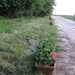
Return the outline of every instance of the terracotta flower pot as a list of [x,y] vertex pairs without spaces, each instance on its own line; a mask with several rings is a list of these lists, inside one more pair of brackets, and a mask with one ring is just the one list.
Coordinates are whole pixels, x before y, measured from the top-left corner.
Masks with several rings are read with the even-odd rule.
[[36,69],[41,71],[42,72],[47,75],[52,75],[53,70],[56,68],[56,65],[52,66],[41,66],[37,64],[37,61],[35,64]]

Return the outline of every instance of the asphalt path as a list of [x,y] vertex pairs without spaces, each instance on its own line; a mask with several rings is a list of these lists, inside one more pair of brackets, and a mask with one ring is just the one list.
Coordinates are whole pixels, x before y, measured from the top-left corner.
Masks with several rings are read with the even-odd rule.
[[55,25],[59,26],[58,27],[58,31],[59,30],[65,31],[64,32],[66,35],[67,36],[71,39],[70,40],[74,42],[75,44],[75,21],[69,20],[71,19],[67,19],[57,16],[53,16],[53,17],[55,20]]
[[56,70],[55,70],[53,75],[75,75],[75,21],[73,21],[69,19],[63,18],[59,16],[52,16],[54,22],[54,26],[57,28],[57,32],[58,36],[56,37],[57,41],[57,45],[61,46],[60,47],[58,53],[57,51],[56,64]]

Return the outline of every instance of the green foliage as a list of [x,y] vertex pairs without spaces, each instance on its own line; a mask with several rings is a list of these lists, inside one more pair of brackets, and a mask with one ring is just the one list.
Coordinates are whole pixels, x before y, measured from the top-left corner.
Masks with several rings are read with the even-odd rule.
[[34,75],[46,75],[44,74],[40,71],[35,71]]
[[0,75],[6,75],[2,72],[0,72]]
[[45,49],[47,51],[53,51],[57,52],[58,50],[58,46],[55,46],[55,42],[53,38],[54,37],[48,36],[46,37],[48,38],[43,38],[40,42],[37,47],[38,49],[43,50]]
[[2,16],[11,17],[24,16],[44,16],[50,14],[51,15],[53,9],[53,5],[55,5],[55,1],[53,0],[0,0],[0,15]]
[[[12,29],[17,29],[15,28],[21,27],[21,22],[18,22],[12,19],[13,20],[7,19],[8,20],[2,19],[4,20],[0,20],[0,33],[3,32],[7,33],[11,33],[12,31]],[[14,22],[15,22],[15,23],[14,24]]]
[[[48,16],[42,18],[42,17],[37,18],[33,17],[25,17],[21,16],[23,17],[12,19],[6,19],[4,18],[0,19],[0,74],[3,75],[44,75],[38,72],[36,73],[38,74],[34,73],[33,69],[34,70],[36,69],[33,67],[35,62],[35,58],[33,57],[35,57],[36,47],[38,44],[40,40],[42,40],[48,36],[51,38],[49,40],[54,43],[53,39],[54,41],[53,37],[50,37],[50,36],[54,36],[55,34],[55,28],[49,24],[49,20],[50,21]],[[46,49],[47,47],[49,48],[46,44]]]
[[[36,59],[36,61],[38,62],[39,65],[54,65],[55,61],[54,59],[50,60],[50,52],[54,51],[57,52],[58,51],[58,46],[56,46],[54,45],[55,43],[54,42],[51,42],[52,40],[50,40],[51,37],[48,37],[42,40],[42,41],[40,41],[39,45],[37,46],[37,50],[35,54],[35,59]],[[53,40],[53,41],[55,41]]]
[[39,65],[48,66],[54,66],[55,60],[51,59],[53,60],[50,60],[50,55],[47,50],[41,50],[37,51],[37,52],[35,56],[36,60]]
[[25,6],[22,6],[25,4],[26,0],[20,0],[22,1],[18,0],[0,0],[0,11],[1,9],[0,14],[1,15],[8,17],[13,17],[15,13],[15,12],[19,10],[20,11],[23,9],[21,8]]

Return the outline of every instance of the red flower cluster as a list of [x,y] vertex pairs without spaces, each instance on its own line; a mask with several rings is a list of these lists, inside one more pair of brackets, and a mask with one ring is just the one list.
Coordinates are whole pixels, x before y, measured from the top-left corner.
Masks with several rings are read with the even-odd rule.
[[55,51],[54,53],[53,51],[49,54],[54,57],[57,55]]

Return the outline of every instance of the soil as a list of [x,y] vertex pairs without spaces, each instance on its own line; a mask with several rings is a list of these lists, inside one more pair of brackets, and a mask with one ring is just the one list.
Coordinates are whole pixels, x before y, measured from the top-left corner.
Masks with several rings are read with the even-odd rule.
[[54,24],[57,28],[58,37],[56,37],[56,40],[58,40],[57,43],[58,46],[60,46],[58,53],[57,51],[56,64],[56,68],[53,74],[54,75],[75,75],[75,22],[71,20],[67,19],[57,16],[52,16],[52,17],[54,20]]

